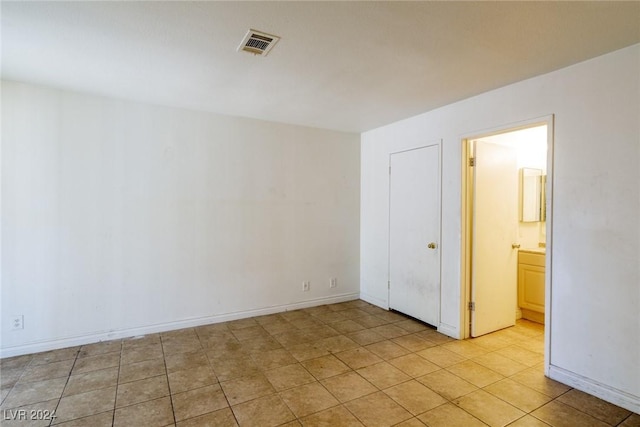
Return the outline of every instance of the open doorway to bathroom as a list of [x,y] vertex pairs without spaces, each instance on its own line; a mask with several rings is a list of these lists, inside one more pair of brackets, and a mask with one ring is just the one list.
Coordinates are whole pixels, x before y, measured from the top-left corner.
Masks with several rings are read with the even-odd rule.
[[[550,321],[549,313],[551,252],[552,152],[553,118],[549,117],[466,137],[463,141],[463,233],[462,296],[461,301],[465,331],[464,338],[474,338],[517,325],[526,325],[541,331]],[[545,335],[545,343],[549,342]]]

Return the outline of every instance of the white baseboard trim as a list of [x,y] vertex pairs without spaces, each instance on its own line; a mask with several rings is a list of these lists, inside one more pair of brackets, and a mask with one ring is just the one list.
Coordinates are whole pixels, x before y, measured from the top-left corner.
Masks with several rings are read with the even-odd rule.
[[140,327],[94,333],[85,335],[35,342],[0,349],[0,358],[10,357],[93,343],[110,340],[126,338],[210,324],[294,310],[322,305],[344,302],[359,299],[359,293],[349,293],[307,300],[300,302],[263,308],[242,311],[195,318]]
[[460,333],[459,328],[441,322],[438,326],[437,331],[443,334],[456,339],[460,339]]
[[549,369],[549,377],[555,380],[579,390],[597,397],[601,399],[624,408],[636,413],[640,413],[640,397],[628,393],[590,379],[556,366],[550,364]]
[[369,303],[377,306],[386,310],[390,309],[389,308],[388,301],[372,296],[368,294],[360,292],[360,299]]

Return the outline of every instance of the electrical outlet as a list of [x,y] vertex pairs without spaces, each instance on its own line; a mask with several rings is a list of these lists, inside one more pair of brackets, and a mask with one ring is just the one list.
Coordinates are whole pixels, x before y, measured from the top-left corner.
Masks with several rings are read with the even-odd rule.
[[305,292],[309,291],[310,289],[310,281],[304,281],[302,286],[302,290]]
[[330,281],[330,286],[328,287],[332,288],[336,288],[337,286],[337,278],[331,278]]
[[11,317],[11,330],[20,330],[24,329],[24,316],[22,315],[16,315]]

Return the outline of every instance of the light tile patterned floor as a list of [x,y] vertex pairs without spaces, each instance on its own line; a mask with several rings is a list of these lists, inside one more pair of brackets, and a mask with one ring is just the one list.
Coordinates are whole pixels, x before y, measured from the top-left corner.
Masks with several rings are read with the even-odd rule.
[[[152,335],[143,338],[112,341],[0,360],[1,422],[3,426],[43,425],[80,426],[301,426],[497,426],[640,426],[640,416],[543,377],[543,326],[522,320],[515,326],[474,340],[456,341],[402,315],[386,311],[362,301],[353,301]],[[56,420],[28,420],[33,415],[42,417],[55,411]],[[10,419],[25,416],[27,420]]]

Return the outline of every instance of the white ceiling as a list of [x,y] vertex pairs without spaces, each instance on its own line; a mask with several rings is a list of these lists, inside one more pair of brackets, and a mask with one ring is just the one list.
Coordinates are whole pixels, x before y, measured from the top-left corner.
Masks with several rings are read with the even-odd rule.
[[[146,102],[324,128],[357,132],[368,130],[517,81],[535,76],[640,42],[640,2],[266,2],[1,2],[2,78]],[[249,27],[283,37],[266,58],[235,51]]]

